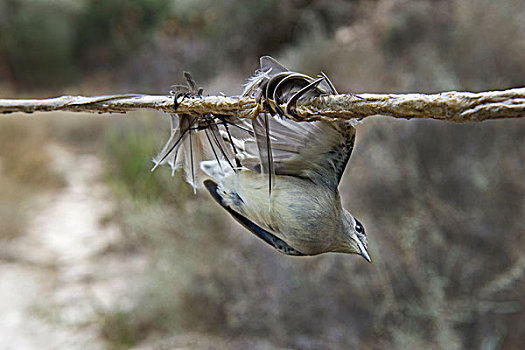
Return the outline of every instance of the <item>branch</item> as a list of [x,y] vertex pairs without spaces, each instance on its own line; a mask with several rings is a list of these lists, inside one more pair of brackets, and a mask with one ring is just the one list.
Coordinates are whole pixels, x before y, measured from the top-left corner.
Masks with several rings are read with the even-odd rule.
[[[525,117],[525,87],[507,90],[476,93],[462,92],[449,92],[437,94],[365,94],[355,95],[349,94],[329,95],[316,98],[304,104],[299,104],[296,109],[298,120],[322,120],[331,121],[339,119],[362,118],[374,115],[380,115],[401,118],[431,118],[460,123],[467,122],[476,122],[491,119],[514,118]],[[223,96],[189,97],[181,100],[175,112],[173,97],[160,95],[125,94],[89,97],[81,96],[65,96],[48,99],[0,99],[0,113],[22,112],[27,113],[51,111],[91,112],[100,113],[123,113],[139,109],[152,109],[170,113],[174,112],[201,115],[211,113],[229,116],[237,116],[247,118],[254,117],[260,112],[264,112],[253,98],[236,96],[230,97]]]

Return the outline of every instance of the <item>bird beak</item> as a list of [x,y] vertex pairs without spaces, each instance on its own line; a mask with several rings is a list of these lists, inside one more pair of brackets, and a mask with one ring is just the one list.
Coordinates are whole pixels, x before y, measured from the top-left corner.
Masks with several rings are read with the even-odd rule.
[[357,243],[360,250],[360,255],[366,260],[370,263],[372,262],[367,250],[364,246],[359,240]]

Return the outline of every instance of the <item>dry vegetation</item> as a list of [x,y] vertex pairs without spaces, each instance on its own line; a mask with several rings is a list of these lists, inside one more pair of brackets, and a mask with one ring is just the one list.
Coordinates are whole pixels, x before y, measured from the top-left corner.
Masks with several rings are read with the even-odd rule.
[[[62,141],[97,150],[107,165],[107,178],[118,197],[121,209],[113,219],[122,225],[126,239],[118,249],[149,256],[150,269],[133,292],[133,302],[100,312],[100,333],[110,348],[180,346],[203,348],[448,348],[518,348],[525,340],[523,321],[525,222],[525,126],[522,120],[457,125],[436,121],[409,121],[368,119],[358,127],[358,143],[340,188],[346,206],[361,219],[367,230],[373,262],[371,266],[354,257],[334,254],[310,258],[292,258],[280,255],[239,227],[204,192],[195,196],[179,176],[171,177],[167,168],[150,174],[149,162],[167,136],[167,119],[151,113],[86,125],[52,124],[53,135]],[[115,71],[103,82],[116,81],[113,92],[153,89],[165,94],[168,84],[177,82],[182,69],[192,70],[200,82],[209,79],[212,91],[239,92],[241,81],[255,68],[259,54],[272,54],[294,69],[314,74],[323,69],[342,92],[434,92],[453,89],[477,91],[525,86],[525,8],[521,1],[456,0],[446,1],[336,1],[328,5],[321,1],[290,2],[285,5],[275,1],[232,1],[226,8],[204,1],[177,2],[168,18],[124,67]],[[25,151],[21,155],[31,154],[31,167],[19,165],[20,153],[2,153],[2,173],[15,172],[0,181],[18,181],[28,168],[40,167],[44,156]],[[283,26],[277,30],[255,30],[274,20]],[[96,72],[82,86],[95,86],[102,73]],[[44,167],[38,169],[39,176],[48,176]],[[144,69],[135,69],[147,57]]]
[[[25,213],[28,208],[28,201],[34,194],[43,190],[52,190],[62,185],[62,179],[53,170],[50,166],[50,156],[42,146],[46,144],[48,137],[42,123],[35,123],[28,118],[10,118],[0,121],[0,240],[9,240],[23,234],[26,222]],[[34,127],[29,127],[29,122]]]

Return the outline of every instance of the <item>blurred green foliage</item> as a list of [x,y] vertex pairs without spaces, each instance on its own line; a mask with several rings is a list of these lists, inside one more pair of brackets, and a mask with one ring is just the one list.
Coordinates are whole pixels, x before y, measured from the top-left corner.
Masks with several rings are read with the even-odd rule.
[[160,202],[169,204],[182,203],[192,191],[184,186],[177,186],[183,182],[179,171],[173,177],[169,172],[163,171],[150,172],[153,165],[152,159],[158,151],[158,140],[169,136],[167,130],[161,127],[169,124],[167,117],[163,124],[155,120],[156,112],[149,113],[133,114],[123,119],[111,121],[104,132],[103,151],[106,158],[106,164],[112,176],[107,179],[120,196],[126,198],[131,198],[138,203]]
[[[355,1],[338,0],[329,2],[312,0],[280,1],[276,0],[222,1],[205,0],[195,1],[174,1],[172,14],[164,29],[169,37],[186,39],[181,50],[191,56],[190,60],[184,62],[184,67],[198,73],[197,78],[209,78],[217,75],[217,61],[227,68],[243,69],[248,72],[253,70],[253,63],[259,56],[278,52],[299,37],[307,36],[312,28],[331,32],[354,16],[352,11]],[[178,57],[180,61],[185,57]]]
[[72,9],[56,3],[50,3],[42,1],[30,1],[4,0],[0,5],[0,12],[4,13],[0,20],[0,56],[4,57],[12,71],[12,75],[17,83],[23,86],[57,86],[71,81],[76,76],[77,68],[74,58],[75,42],[74,28],[75,22]]
[[82,71],[85,76],[85,70],[90,70],[94,67],[104,68],[118,63],[136,52],[151,35],[153,30],[160,25],[169,13],[170,0],[86,0],[77,3],[63,0],[54,2],[21,0],[4,0],[0,5],[0,12],[4,13],[0,18],[0,54],[10,67],[12,79],[16,84],[25,88],[58,87],[72,82]]
[[121,60],[125,60],[126,56],[134,54],[157,27],[161,25],[169,14],[170,0],[86,0],[82,9],[78,15],[78,19],[76,23],[76,53],[80,61],[87,64],[101,66],[110,66],[117,63]]
[[118,127],[109,127],[106,133],[108,152],[111,156],[107,165],[112,170],[113,178],[109,180],[115,185],[118,192],[124,194],[133,196],[137,198],[160,198],[163,194],[162,186],[159,181],[148,173],[147,164],[151,162],[152,155],[154,152],[155,143],[151,132],[152,122],[142,118],[142,122],[139,127],[130,120],[126,120],[126,122]]
[[[188,1],[154,0],[85,0],[74,2],[63,0],[52,2],[41,0],[4,0],[0,5],[0,10],[4,15],[0,17],[0,69],[3,63],[10,73],[11,82],[24,89],[59,87],[99,71],[109,74],[108,80],[128,80],[128,75],[132,74],[143,80],[150,78],[142,69],[138,69],[134,63],[139,53],[148,57],[161,51],[165,55],[174,55],[161,63],[165,66],[157,79],[165,79],[166,72],[170,71],[170,64],[180,64],[196,73],[198,80],[216,75],[217,61],[232,67],[243,67],[251,70],[253,58],[265,54],[275,52],[297,37],[307,37],[312,28],[330,32],[351,18],[354,1],[337,0],[329,4],[320,1],[306,0],[285,2],[273,0],[226,1],[222,2],[207,0]],[[164,89],[173,82],[162,80]],[[157,45],[164,40],[164,48]]]

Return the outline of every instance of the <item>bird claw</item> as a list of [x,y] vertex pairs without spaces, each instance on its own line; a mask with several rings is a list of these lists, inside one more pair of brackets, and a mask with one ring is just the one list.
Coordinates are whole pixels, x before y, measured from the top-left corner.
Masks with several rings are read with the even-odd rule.
[[322,77],[311,82],[311,83],[304,87],[292,96],[286,105],[285,111],[285,115],[290,117],[295,120],[300,120],[298,121],[305,120],[296,113],[297,105],[297,101],[305,94],[309,91],[317,87],[321,81],[322,81],[326,78]]
[[[170,93],[173,97],[174,101],[174,105],[173,107],[175,111],[177,110],[179,106],[184,100],[184,99],[188,97],[188,93],[184,93],[180,91],[179,91],[175,93],[171,94],[172,91],[170,91]],[[178,99],[182,96],[182,98],[179,103]]]
[[[186,80],[186,85],[182,85],[180,84],[171,86],[170,95],[174,97],[174,110],[177,109],[184,99],[193,97],[197,97],[201,98],[204,90],[202,87],[198,87],[196,83],[189,72],[183,72],[183,75]],[[178,100],[181,96],[182,98],[179,102]]]
[[280,78],[273,89],[272,97],[275,105],[275,108],[280,115],[286,115],[284,111],[280,107],[281,102],[278,94],[280,90],[284,85],[284,83],[288,82],[291,80],[295,80],[304,84],[308,85],[309,77],[303,74],[299,73],[288,73],[288,74]]

